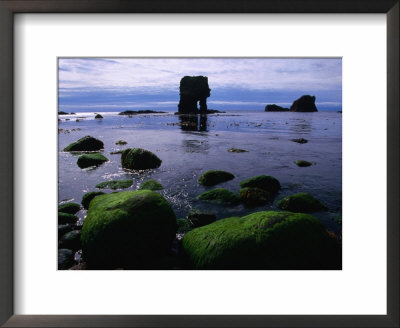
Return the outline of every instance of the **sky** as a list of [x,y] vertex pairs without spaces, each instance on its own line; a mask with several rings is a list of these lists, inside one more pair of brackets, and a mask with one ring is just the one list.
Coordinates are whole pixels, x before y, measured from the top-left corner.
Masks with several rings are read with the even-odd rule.
[[72,112],[118,112],[126,110],[139,110],[144,109],[177,111],[177,105],[179,101],[179,84],[182,77],[187,75],[192,76],[202,75],[208,77],[211,94],[207,101],[208,109],[227,110],[263,110],[267,104],[275,104],[289,108],[293,101],[306,94],[316,96],[316,105],[319,110],[342,110],[342,62],[340,58],[145,58],[59,58],[58,66],[59,78],[58,89],[59,111]]

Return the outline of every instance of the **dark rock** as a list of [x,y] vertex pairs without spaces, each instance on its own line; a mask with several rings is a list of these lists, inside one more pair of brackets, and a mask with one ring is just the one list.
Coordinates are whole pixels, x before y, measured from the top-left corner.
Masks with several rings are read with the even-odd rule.
[[96,151],[100,150],[104,148],[104,146],[103,142],[90,136],[86,136],[64,148],[64,151]]
[[177,232],[179,234],[184,234],[194,229],[194,227],[191,221],[187,219],[177,219],[177,227],[178,225]]
[[80,205],[76,203],[70,202],[68,203],[62,204],[58,206],[58,212],[68,213],[69,214],[73,214],[77,213],[80,209]]
[[112,189],[114,190],[119,189],[124,189],[128,188],[133,185],[133,180],[129,179],[125,180],[117,180],[105,181],[96,185],[95,187],[99,189]]
[[282,209],[285,210],[298,213],[304,213],[327,210],[327,207],[320,202],[320,201],[316,199],[311,195],[307,193],[299,193],[292,195],[288,196],[278,201],[277,206]]
[[195,228],[203,226],[211,223],[216,221],[216,215],[211,213],[207,213],[200,210],[191,210],[188,214],[188,220],[192,223]]
[[58,114],[59,115],[68,115],[68,113],[63,111],[59,111]]
[[70,224],[60,224],[62,225],[58,225],[58,236],[59,238],[66,233],[71,231],[72,229],[73,231],[74,225]]
[[84,194],[82,198],[81,203],[85,209],[88,209],[89,207],[90,202],[97,196],[102,195],[106,194],[105,193],[100,191],[92,191],[94,192],[89,192]]
[[309,141],[303,138],[298,138],[300,139],[291,139],[291,141],[298,143],[303,144],[308,142]]
[[114,151],[110,152],[111,155],[122,154],[123,150],[116,150],[118,151]]
[[234,179],[234,175],[228,172],[219,170],[209,170],[204,173],[199,177],[198,182],[203,185],[206,186],[211,186]]
[[103,119],[103,116],[99,114],[98,113],[95,117],[95,119]]
[[105,269],[110,268],[142,268],[146,263],[153,262],[157,258],[167,254],[175,237],[177,226],[175,214],[166,200],[158,193],[146,190],[113,193],[97,197],[92,200],[83,226],[81,239],[82,243],[83,258],[91,268]]
[[280,184],[278,180],[271,176],[261,175],[259,176],[253,177],[242,181],[240,184],[241,188],[251,187],[254,188],[258,188],[267,191],[271,193],[277,193],[280,188]]
[[295,164],[300,167],[307,167],[312,165],[312,163],[307,161],[301,160],[297,160],[299,161],[295,161]]
[[265,190],[258,188],[251,187],[248,187],[240,189],[239,193],[242,200],[242,201],[246,206],[251,207],[261,206],[266,204],[270,201],[271,193]]
[[62,249],[70,249],[76,251],[80,249],[81,247],[81,243],[80,239],[81,235],[81,231],[79,230],[74,230],[65,234],[60,238],[59,243],[59,248]]
[[202,76],[184,76],[180,82],[180,100],[178,106],[178,112],[181,114],[188,114],[192,113],[197,114],[199,111],[197,107],[198,101],[200,105],[200,112],[205,113],[207,110],[207,99],[210,95],[211,88],[210,90],[208,83],[208,77]]
[[88,265],[84,262],[77,264],[69,268],[69,270],[87,270],[89,269]]
[[197,197],[200,200],[204,201],[221,205],[235,205],[241,202],[239,196],[228,190],[224,188],[218,188],[208,191],[207,191],[201,194]]
[[84,154],[79,156],[77,161],[77,165],[81,168],[85,168],[93,166],[96,166],[108,161],[106,157],[99,153],[92,153],[88,154]]
[[299,112],[316,112],[318,111],[315,105],[315,96],[305,95],[303,95],[303,96],[293,102],[292,106],[290,107],[290,111]]
[[270,105],[266,105],[265,110],[267,112],[284,112],[289,111],[289,108],[285,108],[277,105],[275,104],[268,104]]
[[148,180],[140,185],[139,190],[154,190],[152,191],[158,190],[162,190],[163,188],[163,186],[158,182],[154,180]]
[[311,215],[282,212],[263,211],[250,214],[242,218],[236,217],[223,219],[202,227],[194,229],[186,234],[182,240],[182,247],[188,261],[193,269],[226,269],[233,270],[248,269],[283,270],[300,270],[341,269],[341,247],[329,235],[320,221]]
[[66,224],[73,224],[77,222],[78,220],[78,218],[74,215],[66,213],[60,212],[58,212],[58,223],[59,225]]
[[248,152],[247,150],[235,148],[231,148],[227,150],[229,151],[227,152],[239,153]]
[[161,165],[162,161],[153,153],[147,150],[139,148],[128,148],[123,151],[121,155],[121,163],[123,168],[136,170],[140,170],[157,168]]
[[119,145],[126,145],[127,143],[128,142],[121,140],[119,140],[114,144]]
[[128,111],[121,112],[117,115],[131,115],[146,114],[150,114],[167,113],[162,111],[145,110],[141,110],[137,111],[127,110]]
[[74,264],[74,253],[72,250],[68,249],[59,249],[58,252],[58,270],[65,270],[73,266]]

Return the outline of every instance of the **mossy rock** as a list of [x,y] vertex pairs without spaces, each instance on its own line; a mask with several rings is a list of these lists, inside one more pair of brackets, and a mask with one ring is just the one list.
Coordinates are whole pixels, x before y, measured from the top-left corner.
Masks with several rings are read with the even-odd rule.
[[121,155],[121,163],[123,168],[135,170],[141,170],[157,168],[161,165],[162,161],[153,153],[147,150],[139,148],[128,148],[123,151]]
[[196,197],[200,200],[222,205],[235,205],[239,203],[240,203],[240,197],[234,193],[224,188],[218,188],[211,190],[203,193]]
[[251,187],[248,187],[240,189],[239,193],[243,203],[247,206],[250,207],[254,207],[263,205],[267,204],[270,200],[271,196],[271,193],[265,190],[258,188]]
[[64,151],[97,151],[103,149],[104,149],[104,143],[101,141],[93,137],[89,136],[86,136],[69,145],[65,148],[64,147]]
[[84,222],[81,236],[83,256],[90,267],[103,269],[112,268],[140,268],[145,267],[156,258],[164,255],[169,251],[177,229],[176,217],[170,205],[161,195],[153,191],[144,190],[140,191],[131,191],[107,194],[95,197],[90,204],[87,216]]
[[248,152],[247,150],[236,148],[231,148],[226,151],[234,153],[239,153]]
[[61,237],[59,241],[59,248],[68,249],[70,249],[76,251],[80,249],[81,247],[81,241],[80,239],[81,235],[81,231],[79,230],[72,230]]
[[295,164],[300,167],[307,167],[312,165],[312,163],[304,160],[297,160],[299,161],[295,161]]
[[180,234],[184,234],[194,229],[194,227],[191,221],[187,219],[177,219],[177,233]]
[[341,269],[341,248],[329,235],[320,221],[311,215],[287,212],[262,211],[251,214],[241,218],[235,217],[223,219],[202,227],[194,229],[184,236],[182,242],[183,251],[192,268],[199,269],[269,269],[273,270],[324,269]]
[[217,170],[210,170],[205,172],[199,177],[198,182],[203,185],[206,186],[211,186],[234,179],[234,175],[231,173],[225,171]]
[[61,212],[69,214],[73,214],[77,213],[80,209],[80,205],[76,203],[70,202],[68,203],[62,204],[58,206],[58,212]]
[[128,142],[121,140],[119,140],[114,144],[119,145],[126,145],[127,143]]
[[241,188],[251,187],[256,188],[262,189],[271,193],[276,193],[280,189],[280,185],[279,181],[275,178],[271,176],[264,175],[260,175],[260,176],[253,177],[245,180],[241,182],[240,183]]
[[58,236],[59,238],[63,236],[66,233],[71,231],[72,229],[73,231],[74,225],[70,224],[61,224],[59,225],[58,226]]
[[75,264],[74,261],[74,253],[72,250],[68,249],[59,249],[58,252],[58,270],[66,270],[73,266]]
[[140,185],[139,190],[160,190],[164,189],[162,185],[158,182],[155,180],[148,180]]
[[77,222],[79,218],[74,215],[62,212],[58,212],[58,223],[59,225],[64,224],[73,224]]
[[99,153],[93,153],[89,154],[84,154],[79,156],[77,161],[77,165],[81,168],[85,168],[102,164],[103,163],[108,161],[108,158]]
[[94,192],[89,192],[84,194],[81,201],[82,206],[86,209],[88,209],[90,203],[94,197],[105,194],[104,192],[98,191],[92,191]]
[[99,189],[112,189],[114,190],[119,189],[124,189],[128,188],[133,185],[133,180],[129,179],[125,180],[117,180],[105,181],[96,185],[95,187]]
[[200,227],[211,223],[216,221],[216,215],[211,213],[200,211],[202,210],[194,209],[189,212],[187,217],[189,221],[193,224],[194,227]]
[[288,196],[278,201],[277,206],[282,209],[288,211],[300,213],[304,213],[327,210],[327,207],[318,200],[311,195],[307,193],[299,193],[292,195]]

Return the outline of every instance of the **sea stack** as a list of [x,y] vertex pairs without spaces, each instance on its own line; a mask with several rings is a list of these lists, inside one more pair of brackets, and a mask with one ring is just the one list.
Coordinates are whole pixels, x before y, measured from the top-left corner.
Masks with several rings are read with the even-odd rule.
[[275,104],[268,104],[267,106],[266,104],[265,111],[268,112],[284,112],[289,111],[289,108],[285,108],[277,105]]
[[290,111],[297,112],[316,112],[318,111],[315,105],[315,96],[305,95],[303,95],[303,96],[293,102],[292,106],[290,107]]
[[[190,114],[207,113],[207,99],[210,95],[211,88],[210,90],[208,83],[208,77],[204,76],[184,76],[180,82],[180,100],[178,106],[178,114]],[[197,106],[197,105],[198,101],[200,106],[200,111]]]

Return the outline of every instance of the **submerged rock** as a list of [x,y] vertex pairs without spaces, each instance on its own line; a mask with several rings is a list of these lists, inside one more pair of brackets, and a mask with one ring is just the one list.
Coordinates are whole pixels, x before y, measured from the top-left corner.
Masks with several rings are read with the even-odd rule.
[[126,145],[127,143],[128,142],[121,140],[119,140],[114,144],[119,145]]
[[277,206],[282,209],[293,212],[305,213],[318,211],[322,211],[327,210],[327,207],[318,200],[311,195],[307,193],[300,193],[288,196],[278,201]]
[[95,187],[99,189],[114,189],[112,190],[120,189],[124,189],[128,188],[133,185],[133,180],[129,179],[125,180],[115,180],[105,181],[98,184]]
[[73,214],[77,213],[80,209],[80,205],[76,203],[70,202],[68,203],[62,204],[58,206],[58,212],[68,213],[69,214]]
[[59,249],[58,252],[58,270],[65,270],[73,266],[74,264],[74,253],[72,250],[68,249]]
[[187,218],[192,223],[194,227],[200,227],[211,223],[216,221],[216,215],[211,213],[207,213],[200,210],[195,210],[190,211]]
[[320,221],[311,215],[282,212],[263,211],[250,214],[242,218],[236,217],[223,219],[202,227],[194,229],[186,234],[183,238],[182,243],[183,250],[192,268],[197,269],[228,269],[232,270],[245,269],[293,270],[298,269],[341,269],[341,248],[329,235]]
[[78,218],[74,215],[66,213],[60,212],[58,212],[58,223],[59,225],[66,224],[73,224],[77,222],[78,220]]
[[139,190],[160,190],[164,189],[162,185],[158,182],[154,180],[148,180],[140,185]]
[[121,155],[121,163],[123,168],[136,170],[140,170],[157,168],[161,165],[162,161],[153,153],[147,150],[139,148],[128,148],[123,151]]
[[224,171],[218,170],[210,170],[205,172],[199,177],[198,182],[203,185],[206,186],[211,186],[234,179],[234,175],[232,173]]
[[300,167],[307,167],[312,165],[312,163],[307,161],[301,160],[297,160],[299,161],[295,161],[295,164]]
[[84,194],[82,198],[81,203],[84,208],[84,209],[88,209],[89,207],[90,202],[97,196],[105,194],[104,192],[98,191],[92,191],[94,192],[89,192]]
[[315,105],[315,96],[305,95],[303,95],[303,96],[293,102],[292,106],[290,107],[290,111],[299,112],[316,112],[318,111]]
[[250,207],[254,207],[264,205],[269,202],[271,196],[270,192],[267,191],[259,188],[251,187],[247,187],[240,189],[239,193],[243,203],[247,206]]
[[176,217],[170,205],[161,195],[152,191],[145,190],[114,193],[99,196],[92,200],[88,213],[83,225],[81,238],[82,244],[83,257],[90,267],[103,269],[120,267],[125,268],[139,268],[151,262],[156,258],[165,255],[170,248],[177,229]]
[[243,188],[249,187],[258,188],[267,191],[271,193],[276,193],[280,189],[280,185],[279,181],[275,178],[271,176],[263,175],[259,175],[261,176],[256,176],[242,181],[241,183],[240,181],[240,187]]
[[212,203],[223,205],[235,205],[241,202],[239,196],[232,192],[224,188],[217,188],[203,193],[196,197],[200,200]]
[[103,116],[99,114],[98,113],[95,117],[95,119],[103,119]]
[[247,150],[235,148],[231,148],[227,150],[229,151],[227,152],[239,153],[248,152]]
[[303,138],[299,138],[297,139],[291,139],[291,141],[298,143],[303,144],[308,142],[309,141]]
[[93,153],[89,154],[84,154],[79,156],[77,161],[77,165],[81,168],[85,168],[93,166],[96,166],[108,161],[108,158],[99,153]]
[[104,146],[103,142],[97,139],[90,136],[86,136],[69,145],[65,148],[64,147],[64,151],[96,151],[100,150],[104,148]]
[[70,249],[76,251],[80,249],[81,247],[81,240],[80,242],[81,235],[81,231],[79,230],[74,230],[65,234],[60,238],[59,243],[59,248],[68,249]]
[[267,106],[266,104],[265,111],[268,112],[284,112],[289,111],[289,108],[285,108],[277,105],[275,104],[268,104]]

